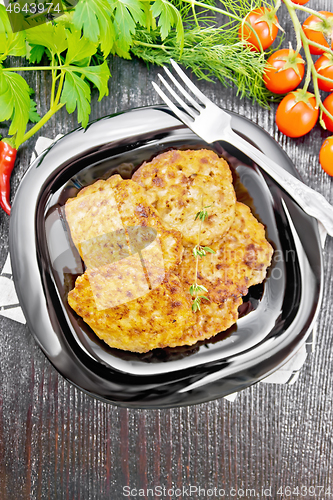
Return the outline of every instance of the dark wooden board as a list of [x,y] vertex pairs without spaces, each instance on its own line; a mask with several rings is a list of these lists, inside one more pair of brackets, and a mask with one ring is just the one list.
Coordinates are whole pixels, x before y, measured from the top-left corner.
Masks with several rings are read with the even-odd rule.
[[[166,410],[125,410],[93,400],[72,386],[59,375],[34,342],[27,327],[0,316],[0,500],[27,499],[125,499],[123,487],[140,488],[186,488],[179,498],[188,498],[190,486],[205,489],[225,489],[225,499],[238,498],[230,488],[244,488],[244,498],[250,497],[252,487],[260,494],[262,488],[271,488],[272,498],[313,498],[333,500],[332,447],[332,400],[333,388],[332,375],[333,241],[330,237],[324,251],[325,275],[324,299],[318,321],[316,350],[308,358],[296,383],[292,386],[258,384],[241,392],[233,403],[223,399],[196,406]],[[247,100],[240,101],[233,89],[225,89],[218,83],[198,82],[199,87],[216,103],[249,118],[267,130],[281,145],[294,162],[305,182],[333,201],[332,179],[321,170],[317,159],[321,143],[327,135],[318,125],[309,135],[297,140],[288,139],[279,133],[274,122],[275,107],[265,110]],[[151,83],[158,71],[155,67],[148,68],[138,60],[129,61],[113,58],[110,63],[111,74],[110,95],[101,102],[93,101],[91,119],[134,107],[158,103],[161,99],[152,92]],[[52,137],[76,127],[75,117],[62,110],[41,130],[41,135]],[[12,181],[13,195],[28,165],[36,137],[21,148]],[[43,74],[31,76],[31,86],[37,90],[36,97],[40,111],[45,111],[49,93],[49,79]],[[8,217],[0,213],[0,269],[2,269],[8,250]],[[310,490],[306,493],[302,486],[331,488],[331,493],[312,496]],[[322,10],[330,10],[331,0],[310,0],[309,5]],[[294,41],[286,15],[280,14],[280,21],[287,31],[286,39]],[[192,498],[223,498],[223,492],[212,497],[192,490]],[[300,488],[289,495],[277,495],[279,487]],[[139,498],[160,498],[149,491]],[[167,492],[161,498],[176,498],[177,493]],[[129,498],[137,498],[134,491]]]

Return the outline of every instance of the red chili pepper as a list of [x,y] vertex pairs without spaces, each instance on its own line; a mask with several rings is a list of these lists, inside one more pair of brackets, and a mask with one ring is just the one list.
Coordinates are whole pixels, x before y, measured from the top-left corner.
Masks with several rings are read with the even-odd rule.
[[10,193],[10,179],[12,171],[13,170],[16,158],[17,150],[12,147],[7,143],[3,141],[0,141],[0,205],[7,214],[10,215],[11,207],[9,199]]

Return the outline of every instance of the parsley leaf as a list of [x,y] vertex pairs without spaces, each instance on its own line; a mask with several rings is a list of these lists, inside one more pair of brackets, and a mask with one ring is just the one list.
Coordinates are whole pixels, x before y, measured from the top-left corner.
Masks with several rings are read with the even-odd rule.
[[45,52],[45,47],[41,45],[30,45],[28,44],[27,54],[27,58],[29,62],[33,64],[35,63],[39,64]]
[[30,104],[29,117],[29,121],[33,123],[37,123],[39,122],[41,118],[37,111],[36,104],[36,102],[32,99],[30,97]]
[[65,81],[61,97],[61,103],[66,104],[66,108],[69,113],[73,113],[77,108],[77,116],[78,122],[82,124],[83,128],[87,126],[91,109],[90,106],[90,102],[91,94],[89,85],[79,76],[73,71],[66,71]]
[[66,30],[63,24],[54,25],[48,22],[44,24],[30,29],[26,31],[26,38],[29,44],[38,45],[44,46],[49,49],[51,53],[55,54],[59,54],[68,48],[67,35]]
[[29,119],[30,103],[30,89],[24,78],[17,74],[17,73],[0,68],[0,121],[11,120],[11,124],[9,130],[9,135],[16,135],[16,143],[20,145]]
[[108,0],[79,0],[75,8],[73,16],[73,21],[74,25],[77,30],[83,30],[83,35],[94,43],[100,42],[102,51],[103,51],[105,58],[111,51],[115,36],[113,24],[110,17],[112,13]]
[[117,51],[121,50],[121,52],[128,52],[132,44],[132,35],[134,35],[136,28],[136,23],[140,23],[141,25],[145,25],[145,14],[143,4],[137,0],[109,0],[114,10],[114,22],[116,34],[116,41]]
[[4,5],[0,4],[0,33],[11,33],[12,31],[8,16]]
[[21,32],[17,33],[0,33],[0,62],[8,56],[25,56],[27,51],[26,46],[24,34]]
[[99,100],[101,100],[104,96],[108,95],[108,81],[111,75],[107,62],[106,61],[102,64],[97,66],[92,66],[83,68],[79,68],[79,71],[98,88],[99,92]]
[[71,31],[67,31],[67,36],[68,50],[66,55],[65,64],[68,65],[74,62],[78,62],[84,59],[89,58],[96,53],[97,49],[97,43],[94,43],[85,37],[81,37],[81,32],[76,30]]
[[180,45],[182,50],[184,43],[184,29],[181,15],[179,11],[172,3],[167,0],[155,0],[151,7],[152,13],[154,17],[159,17],[158,22],[158,27],[159,25],[162,40],[164,40],[168,35],[172,27],[175,26],[177,34],[176,39]]

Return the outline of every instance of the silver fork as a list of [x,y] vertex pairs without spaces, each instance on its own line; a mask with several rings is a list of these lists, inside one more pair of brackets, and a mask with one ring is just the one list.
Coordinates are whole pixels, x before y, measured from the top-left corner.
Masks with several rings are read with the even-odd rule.
[[322,223],[329,235],[333,236],[333,208],[323,196],[297,179],[268,157],[233,131],[231,127],[231,116],[208,99],[193,83],[186,75],[175,61],[170,60],[174,69],[191,92],[195,95],[199,102],[194,99],[165,66],[164,70],[174,85],[185,97],[192,106],[191,108],[172,88],[162,75],[158,75],[164,86],[183,109],[179,109],[156,83],[152,82],[156,91],[178,118],[197,135],[208,143],[220,140],[230,143],[249,157],[274,179],[299,205],[305,212]]

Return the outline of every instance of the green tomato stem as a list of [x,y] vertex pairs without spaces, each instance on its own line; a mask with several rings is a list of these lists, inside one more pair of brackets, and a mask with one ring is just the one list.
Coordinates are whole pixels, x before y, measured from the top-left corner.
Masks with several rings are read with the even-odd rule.
[[308,44],[312,46],[320,49],[324,51],[322,52],[328,53],[332,55],[333,55],[333,50],[330,48],[322,45],[318,43],[308,39],[307,38]]
[[303,5],[297,4],[293,4],[295,10],[300,10],[305,12],[309,14],[309,15],[313,15],[323,21],[327,21],[327,18],[323,15],[319,13],[319,12],[312,9]]
[[[307,64],[307,71],[305,81],[303,88],[304,92],[306,92],[311,81],[312,80],[314,88],[314,92],[316,99],[317,107],[331,119],[333,120],[333,116],[324,106],[322,102],[318,84],[318,74],[314,65],[310,50],[310,45],[322,48],[328,53],[333,53],[333,51],[319,44],[310,41],[306,36],[295,11],[297,9],[313,14],[317,15],[316,11],[312,11],[312,9],[304,8],[300,9],[300,6],[291,2],[291,0],[284,0],[284,2],[288,11],[293,24],[297,40],[297,52],[303,46]],[[325,129],[326,127],[322,119],[322,112],[320,118],[320,124]],[[330,81],[333,83],[331,79],[326,80]],[[321,79],[326,79],[325,76]]]

